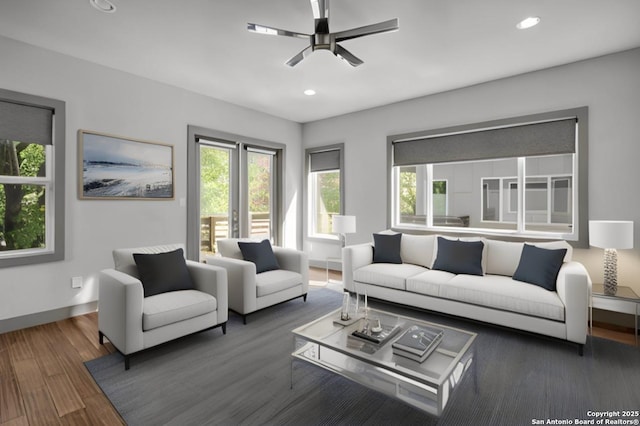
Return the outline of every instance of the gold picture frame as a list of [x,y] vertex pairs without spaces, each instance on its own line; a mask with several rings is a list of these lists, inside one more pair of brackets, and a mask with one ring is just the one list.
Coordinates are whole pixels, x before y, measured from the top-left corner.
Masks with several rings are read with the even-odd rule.
[[80,129],[78,133],[78,195],[81,200],[175,200],[174,145],[136,139]]

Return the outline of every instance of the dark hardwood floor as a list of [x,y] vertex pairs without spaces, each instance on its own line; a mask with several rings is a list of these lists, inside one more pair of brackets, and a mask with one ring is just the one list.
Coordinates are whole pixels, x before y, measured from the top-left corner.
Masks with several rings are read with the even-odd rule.
[[[97,313],[91,313],[61,321],[11,332],[0,335],[0,426],[38,425],[124,425],[123,420],[96,384],[84,366],[83,362],[105,355],[115,350],[111,344],[101,346],[98,342]],[[636,343],[633,334],[630,330],[607,328],[607,324],[595,324],[593,335],[620,341],[632,345]],[[326,280],[326,270],[318,268],[310,268],[310,280],[321,286]],[[340,272],[330,272],[329,279],[338,281],[342,278]]]

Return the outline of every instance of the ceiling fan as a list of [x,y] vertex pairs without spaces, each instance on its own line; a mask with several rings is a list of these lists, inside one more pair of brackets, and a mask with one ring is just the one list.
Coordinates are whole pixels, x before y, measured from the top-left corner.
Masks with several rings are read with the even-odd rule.
[[354,67],[361,65],[363,61],[341,46],[337,43],[347,40],[369,35],[395,31],[399,29],[397,18],[378,23],[342,31],[331,33],[329,30],[329,4],[330,0],[310,0],[314,18],[315,31],[314,34],[305,34],[266,26],[252,23],[248,23],[247,29],[252,32],[263,34],[283,36],[306,39],[310,41],[310,45],[287,61],[286,65],[293,67],[314,51],[319,50],[329,50],[336,56],[344,60]]

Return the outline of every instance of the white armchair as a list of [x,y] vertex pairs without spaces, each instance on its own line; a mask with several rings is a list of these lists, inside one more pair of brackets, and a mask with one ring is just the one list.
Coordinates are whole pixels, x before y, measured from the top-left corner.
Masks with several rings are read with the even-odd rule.
[[243,239],[230,239],[218,240],[217,245],[220,255],[204,257],[206,264],[225,268],[227,270],[229,286],[229,309],[241,315],[245,324],[248,315],[268,307],[300,297],[306,302],[308,288],[308,275],[309,271],[307,254],[301,251],[274,246],[273,251],[280,268],[259,273],[256,272],[256,263],[244,260],[238,242]]
[[104,336],[125,356],[125,369],[129,369],[131,356],[138,352],[186,335],[216,327],[221,327],[225,335],[228,316],[227,273],[225,269],[192,261],[186,260],[186,266],[193,285],[193,289],[164,292],[146,297],[133,254],[161,254],[184,248],[181,244],[113,250],[115,269],[106,269],[100,272],[98,310],[99,341],[102,345]]

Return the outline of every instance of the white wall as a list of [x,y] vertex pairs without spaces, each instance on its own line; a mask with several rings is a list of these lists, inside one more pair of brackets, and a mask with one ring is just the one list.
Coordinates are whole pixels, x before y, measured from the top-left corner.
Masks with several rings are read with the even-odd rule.
[[[112,267],[111,250],[118,247],[131,247],[170,242],[186,242],[186,209],[180,201],[186,199],[187,125],[191,124],[240,135],[287,144],[285,204],[285,245],[295,247],[300,245],[301,212],[301,125],[190,92],[0,37],[3,64],[0,68],[0,88],[66,101],[66,255],[64,261],[31,266],[0,269],[0,320],[86,303],[97,299],[96,281],[91,276],[103,268]],[[77,129],[85,129],[175,145],[176,197],[175,201],[94,201],[77,199]],[[85,276],[85,286],[82,290],[71,289],[71,276]]]
[[[349,236],[351,243],[371,241],[371,233],[387,228],[387,181],[386,136],[392,135],[585,106],[589,106],[589,215],[591,219],[610,219],[631,220],[635,222],[635,250],[619,251],[619,284],[631,287],[640,294],[640,240],[640,199],[638,195],[640,148],[640,48],[620,53],[491,82],[307,124],[303,128],[304,149],[338,141],[345,142],[346,214],[356,215],[358,232]],[[575,258],[586,265],[595,283],[602,281],[602,249],[575,250]],[[310,250],[310,260],[339,255],[339,245],[305,240],[305,248]]]

